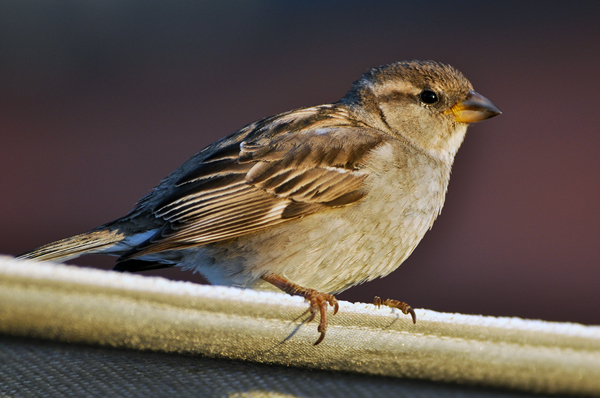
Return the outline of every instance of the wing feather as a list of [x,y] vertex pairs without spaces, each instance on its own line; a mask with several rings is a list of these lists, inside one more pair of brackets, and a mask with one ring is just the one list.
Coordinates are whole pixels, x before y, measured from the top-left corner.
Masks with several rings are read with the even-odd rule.
[[[285,114],[286,122],[269,121],[275,130],[271,131],[267,122],[256,123],[244,129],[247,140],[240,140],[224,145],[199,161],[169,187],[161,187],[167,193],[152,208],[154,216],[165,221],[164,225],[154,236],[121,257],[118,261],[125,261],[147,254],[217,242],[251,233],[326,209],[355,203],[367,194],[364,181],[369,171],[363,167],[373,149],[390,139],[384,133],[361,126],[342,125],[349,119],[334,117],[299,123],[302,118],[315,118],[319,108],[310,108],[310,112],[301,109],[298,115]],[[328,106],[327,112],[335,114]]]
[[219,209],[223,210],[228,207],[235,206],[244,200],[248,195],[248,185],[243,183],[233,185],[230,189],[225,189],[213,194],[201,195],[195,196],[184,202],[180,202],[175,206],[165,207],[157,211],[156,215],[168,221],[177,221],[181,222],[191,218],[196,218],[204,212],[214,209]]

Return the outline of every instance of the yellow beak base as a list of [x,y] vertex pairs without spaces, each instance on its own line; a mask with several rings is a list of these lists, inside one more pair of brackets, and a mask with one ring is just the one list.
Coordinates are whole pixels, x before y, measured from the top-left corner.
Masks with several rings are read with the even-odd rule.
[[452,106],[446,113],[452,113],[454,116],[456,121],[460,123],[473,123],[485,120],[498,115],[502,113],[499,108],[486,98],[473,90],[470,90],[467,99]]

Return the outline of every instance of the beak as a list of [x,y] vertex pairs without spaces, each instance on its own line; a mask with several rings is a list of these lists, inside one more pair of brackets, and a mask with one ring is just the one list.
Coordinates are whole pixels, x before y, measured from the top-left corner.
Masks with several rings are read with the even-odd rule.
[[450,113],[454,114],[455,120],[460,123],[473,123],[485,120],[503,113],[491,101],[473,90],[469,90],[469,94],[465,100],[454,105],[447,111],[445,113]]

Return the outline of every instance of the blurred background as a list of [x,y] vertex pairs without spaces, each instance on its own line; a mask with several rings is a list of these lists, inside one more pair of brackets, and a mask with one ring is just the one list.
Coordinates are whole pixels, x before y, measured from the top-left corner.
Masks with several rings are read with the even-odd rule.
[[[0,253],[15,255],[43,244],[87,230],[126,214],[136,201],[185,160],[211,142],[259,118],[295,108],[338,101],[367,68],[405,59],[432,59],[457,66],[472,82],[476,90],[494,102],[505,112],[501,116],[471,127],[455,163],[444,212],[411,257],[392,275],[351,289],[338,296],[344,300],[370,302],[374,295],[401,299],[416,307],[442,311],[600,324],[600,86],[600,2],[529,1],[480,2],[322,1],[188,1],[2,1],[0,9]],[[90,256],[71,263],[111,269],[115,258]],[[146,273],[176,279],[202,281],[198,275],[174,269]]]

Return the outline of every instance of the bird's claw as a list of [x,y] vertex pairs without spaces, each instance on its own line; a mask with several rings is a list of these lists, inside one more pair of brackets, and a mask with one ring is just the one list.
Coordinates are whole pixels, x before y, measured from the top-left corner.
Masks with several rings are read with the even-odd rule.
[[391,299],[387,299],[382,301],[380,297],[376,296],[375,297],[372,303],[378,307],[378,308],[383,305],[401,310],[405,314],[410,314],[414,325],[416,323],[416,314],[412,307],[406,303],[396,300]]
[[314,345],[320,344],[325,338],[327,327],[327,307],[329,303],[334,309],[334,315],[339,311],[339,305],[337,300],[332,294],[322,293],[312,289],[307,289],[304,295],[305,299],[310,302],[310,308],[311,316],[308,321],[309,322],[315,318],[317,312],[320,312],[320,321],[317,330],[320,334],[320,336]]
[[311,314],[308,322],[313,321],[318,312],[320,315],[320,321],[317,330],[320,334],[320,336],[314,345],[321,343],[325,337],[327,328],[327,306],[328,304],[334,308],[334,315],[338,312],[339,308],[338,302],[334,295],[326,293],[321,293],[316,290],[299,286],[283,277],[269,273],[262,276],[261,278],[287,293],[291,295],[296,295],[304,297],[310,304],[309,310]]

